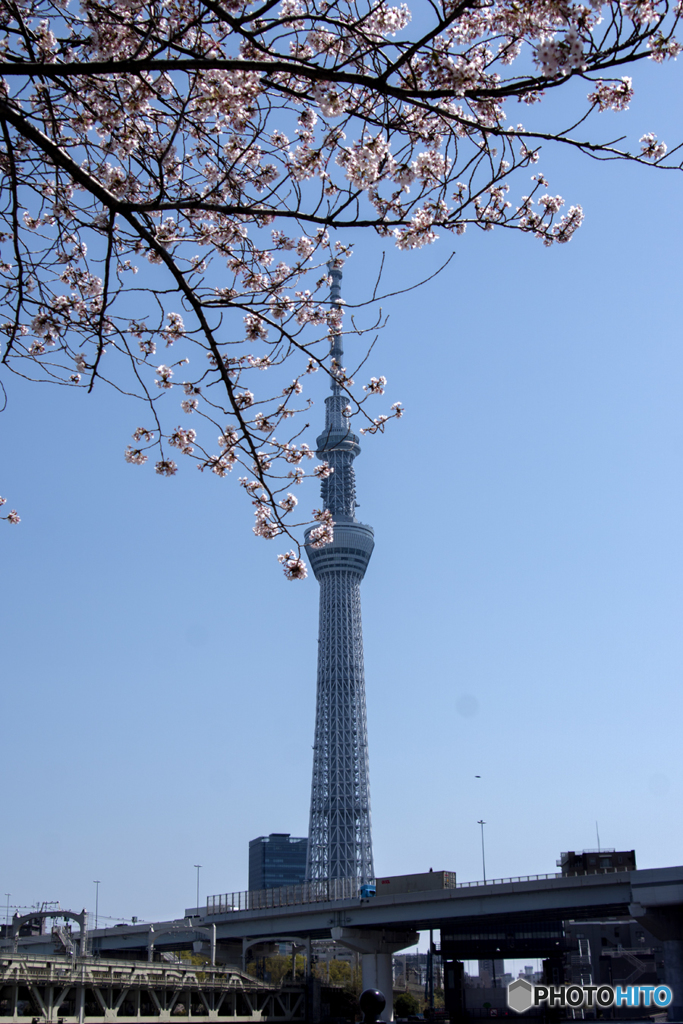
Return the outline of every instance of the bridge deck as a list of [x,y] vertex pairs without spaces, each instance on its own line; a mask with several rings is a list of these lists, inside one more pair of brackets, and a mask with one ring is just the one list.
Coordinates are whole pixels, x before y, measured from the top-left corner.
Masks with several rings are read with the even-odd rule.
[[[632,904],[653,908],[683,904],[683,866],[578,876],[536,876],[477,884],[460,884],[456,888],[391,896],[359,897],[254,909],[219,910],[220,900],[211,908],[188,909],[185,920],[102,929],[89,933],[93,951],[106,956],[108,951],[130,956],[142,956],[153,940],[158,951],[187,948],[188,936],[195,930],[198,939],[215,925],[218,944],[238,943],[245,938],[275,939],[284,936],[330,938],[332,928],[347,927],[370,929],[419,930],[438,929],[494,917],[525,917],[567,920],[629,916]],[[50,953],[53,948],[49,935],[20,938],[17,947],[24,952]]]

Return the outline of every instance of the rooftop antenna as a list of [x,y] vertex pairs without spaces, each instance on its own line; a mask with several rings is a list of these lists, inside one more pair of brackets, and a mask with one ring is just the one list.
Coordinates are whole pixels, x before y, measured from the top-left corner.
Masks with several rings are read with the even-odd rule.
[[600,853],[600,838],[597,819],[595,823],[596,827],[596,833],[597,839],[598,853]]

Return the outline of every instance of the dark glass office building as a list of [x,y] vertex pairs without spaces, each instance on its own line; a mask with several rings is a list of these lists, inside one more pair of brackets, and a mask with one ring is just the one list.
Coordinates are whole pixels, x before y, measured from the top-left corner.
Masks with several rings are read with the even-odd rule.
[[286,834],[273,833],[268,836],[262,836],[249,842],[249,891],[259,890],[303,883],[305,878],[308,839],[296,837]]

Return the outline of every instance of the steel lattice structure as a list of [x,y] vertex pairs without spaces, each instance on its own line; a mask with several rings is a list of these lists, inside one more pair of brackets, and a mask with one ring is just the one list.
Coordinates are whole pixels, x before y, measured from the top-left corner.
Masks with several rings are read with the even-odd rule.
[[[348,400],[334,380],[326,404],[325,430],[317,439],[317,456],[328,462],[334,471],[322,484],[323,507],[331,510],[335,524],[333,543],[317,549],[308,544],[310,528],[306,535],[306,550],[314,573],[320,585],[319,642],[315,736],[307,869],[307,880],[353,879],[362,884],[374,879],[371,831],[369,773],[360,589],[374,546],[373,528],[356,521],[354,458],[360,453],[359,438],[352,433],[345,409]],[[331,303],[340,301],[341,271],[331,267]],[[335,335],[331,351],[333,363],[341,367],[343,353],[341,335]]]

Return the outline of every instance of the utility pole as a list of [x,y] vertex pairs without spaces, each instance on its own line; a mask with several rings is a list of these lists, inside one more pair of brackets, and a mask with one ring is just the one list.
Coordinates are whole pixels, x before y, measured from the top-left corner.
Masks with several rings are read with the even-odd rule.
[[483,880],[486,884],[485,858],[484,835],[484,825],[487,823],[483,820],[479,820],[477,823],[481,826],[481,837],[482,853],[483,875]]
[[200,880],[199,882],[200,877],[200,873],[201,865],[195,864],[194,866],[197,871],[196,896],[196,907],[199,908],[199,902]]
[[429,949],[427,961],[427,990],[426,994],[430,1010],[434,1010],[434,975],[433,952],[433,930],[430,928],[429,937]]
[[94,880],[94,884],[96,885],[96,899],[95,922],[95,930],[98,926],[98,916],[99,894],[99,888],[100,880]]

